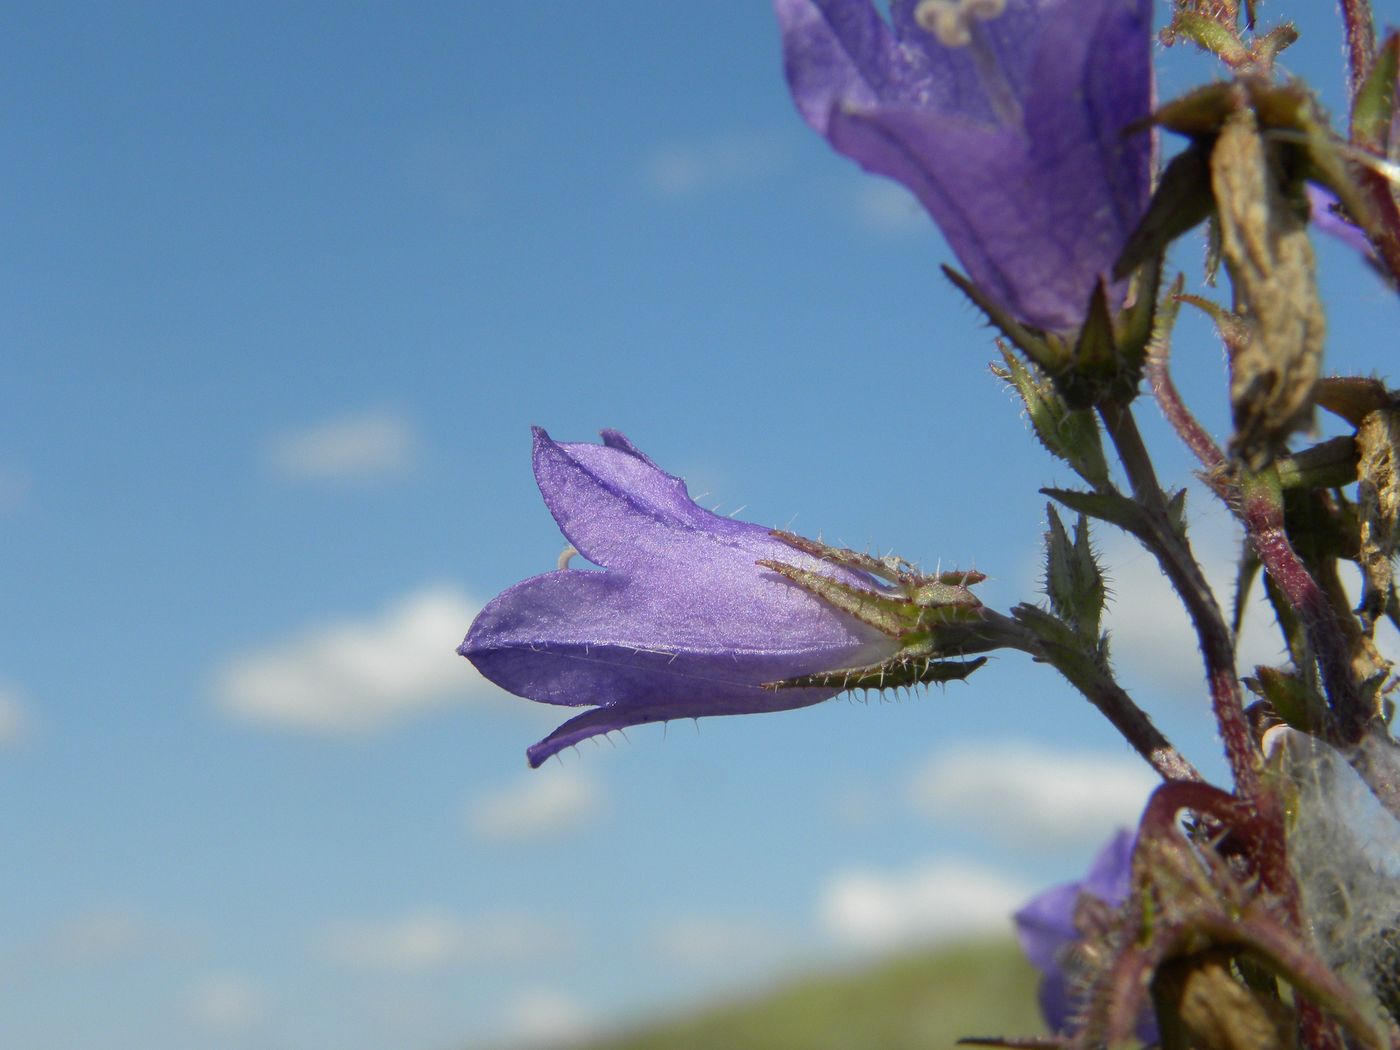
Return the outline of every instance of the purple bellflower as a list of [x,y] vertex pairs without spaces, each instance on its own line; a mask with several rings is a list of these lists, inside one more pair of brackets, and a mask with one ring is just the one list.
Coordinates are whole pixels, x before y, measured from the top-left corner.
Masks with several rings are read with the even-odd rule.
[[1335,207],[1338,203],[1338,198],[1328,190],[1313,183],[1306,183],[1306,193],[1310,206],[1312,223],[1320,231],[1347,245],[1375,266],[1375,254],[1367,236],[1360,228],[1337,214]]
[[815,704],[841,691],[835,686],[765,688],[766,683],[883,661],[899,649],[899,643],[756,562],[762,558],[809,570],[852,586],[878,591],[881,586],[864,574],[819,560],[773,537],[768,529],[712,513],[693,502],[683,481],[664,472],[617,431],[603,431],[603,444],[554,442],[542,429],[534,430],[533,468],[544,501],[570,544],[603,571],[565,567],[510,587],[481,610],[459,650],[485,677],[515,694],[546,703],[590,707],[526,751],[532,767],[585,738],[634,725],[700,716],[777,711]]
[[1145,210],[1150,181],[1152,135],[1129,127],[1149,115],[1151,104],[1151,0],[892,0],[888,23],[868,0],[775,0],[791,93],[804,119],[838,150],[868,170],[903,182],[932,215],[975,285],[1022,322],[1049,331],[1069,332],[1082,324],[1095,283],[1107,274]]
[[[1048,1027],[1060,1034],[1071,1034],[1083,1003],[1073,972],[1071,949],[1085,937],[1077,927],[1076,915],[1085,904],[1116,908],[1127,899],[1131,883],[1131,862],[1136,840],[1135,832],[1121,830],[1100,850],[1083,880],[1054,887],[1033,898],[1013,916],[1020,946],[1030,961],[1043,975],[1039,993],[1040,1008]],[[1145,1044],[1157,1042],[1157,1028],[1150,1012],[1139,1019],[1136,1033]]]

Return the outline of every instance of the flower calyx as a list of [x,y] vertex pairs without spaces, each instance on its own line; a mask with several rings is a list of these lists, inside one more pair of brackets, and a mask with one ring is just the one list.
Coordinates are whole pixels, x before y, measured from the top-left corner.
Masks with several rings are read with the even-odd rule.
[[986,656],[973,659],[945,659],[992,647],[976,630],[983,620],[984,606],[969,588],[985,579],[985,575],[972,569],[922,574],[901,557],[879,557],[821,543],[775,529],[770,535],[795,549],[836,566],[865,573],[887,585],[878,590],[854,586],[827,575],[773,559],[759,559],[758,564],[777,573],[812,594],[900,643],[898,651],[879,663],[822,672],[766,683],[773,690],[819,686],[847,689],[885,689],[965,679],[986,662]]

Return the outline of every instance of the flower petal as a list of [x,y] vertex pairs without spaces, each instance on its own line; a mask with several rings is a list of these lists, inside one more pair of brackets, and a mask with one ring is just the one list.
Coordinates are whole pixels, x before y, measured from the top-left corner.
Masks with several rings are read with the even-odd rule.
[[764,713],[795,709],[819,703],[836,694],[837,690],[822,688],[788,689],[780,691],[765,690],[752,686],[729,686],[717,691],[708,683],[699,683],[700,693],[692,692],[684,699],[655,698],[641,703],[619,703],[595,708],[566,721],[543,740],[527,748],[527,758],[532,768],[536,768],[553,755],[590,737],[643,724],[704,716]]
[[740,695],[753,702],[753,690],[763,682],[879,660],[898,646],[891,640],[813,597],[772,572],[753,567],[753,600],[723,592],[706,593],[704,580],[657,580],[613,572],[565,570],[534,577],[503,592],[482,610],[459,650],[489,678],[513,693],[546,702],[573,706],[647,702],[657,698],[690,698],[695,714],[703,714],[726,686],[740,686]]
[[1024,953],[1034,966],[1046,974],[1058,969],[1059,955],[1066,946],[1079,938],[1073,923],[1074,910],[1080,893],[1080,884],[1072,883],[1057,886],[1047,890],[1035,897],[1014,914],[1017,939]]
[[533,459],[536,478],[546,503],[564,535],[585,558],[607,568],[643,568],[673,561],[683,552],[688,559],[698,556],[700,547],[713,548],[712,555],[728,547],[731,559],[740,555],[750,565],[759,558],[774,558],[784,546],[761,527],[708,512],[691,501],[684,481],[664,472],[615,431],[605,432],[605,444],[554,442],[544,430],[536,428]]
[[787,78],[799,112],[814,129],[825,136],[831,111],[839,104],[855,106],[874,106],[883,98],[900,94],[899,73],[903,68],[888,26],[868,0],[775,0],[775,10],[780,24]]
[[1136,844],[1136,832],[1121,828],[1100,850],[1081,885],[1082,890],[1113,905],[1121,904],[1127,897],[1131,886],[1132,857]]
[[[1047,329],[1072,328],[1082,320],[1100,267],[1086,265],[1081,256],[1084,223],[1065,225],[1063,214],[1051,213],[1042,187],[1049,174],[1034,163],[1028,142],[1013,131],[927,110],[884,108],[869,112],[841,111],[832,117],[831,144],[870,171],[894,178],[912,190],[936,221],[973,282],[1030,324]],[[1104,270],[1113,262],[1112,253],[1099,251]]]
[[702,581],[645,579],[614,571],[563,570],[532,578],[502,593],[481,612],[459,650],[490,680],[513,693],[540,701],[571,706],[598,705],[598,710],[575,719],[530,752],[534,763],[575,741],[616,728],[677,718],[784,710],[813,704],[837,694],[834,688],[767,690],[762,683],[833,668],[862,665],[888,656],[895,646],[889,639],[826,606],[778,576],[751,565],[750,572],[764,596],[746,603],[721,590],[706,597]]
[[[1131,125],[1148,117],[1152,104],[1150,0],[1063,0],[1045,4],[1043,23],[1033,58],[1032,89],[1024,96],[1026,123],[1034,143],[1033,160],[1048,176],[1039,192],[1052,208],[1066,213],[1047,216],[1048,222],[1093,228],[1080,244],[1081,270],[1094,278],[1108,270],[1145,209],[1150,188],[1151,136],[1146,128],[1129,131]],[[1073,18],[1055,12],[1072,6]]]

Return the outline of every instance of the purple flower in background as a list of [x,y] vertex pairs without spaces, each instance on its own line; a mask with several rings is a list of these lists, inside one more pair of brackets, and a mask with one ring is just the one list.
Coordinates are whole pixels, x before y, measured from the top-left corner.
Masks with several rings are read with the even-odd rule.
[[1127,129],[1150,114],[1151,0],[892,0],[889,24],[868,0],[775,0],[791,92],[804,118],[838,150],[868,170],[903,182],[930,212],[973,281],[1020,320],[1043,329],[1068,331],[1082,323],[1095,282],[1109,271],[1147,205],[1152,136]]
[[532,767],[587,737],[634,725],[680,718],[784,710],[815,704],[840,692],[827,687],[764,689],[763,683],[881,661],[899,649],[896,642],[755,562],[766,558],[815,571],[856,586],[880,590],[871,578],[818,560],[775,539],[766,528],[710,513],[692,502],[683,481],[665,473],[617,431],[603,431],[603,444],[559,444],[536,428],[533,459],[537,483],[551,513],[573,548],[604,570],[565,568],[523,581],[499,595],[478,615],[459,650],[485,677],[513,693],[542,702],[593,708],[571,719],[526,752]]
[[1349,246],[1375,265],[1375,254],[1367,235],[1357,226],[1341,218],[1334,209],[1339,199],[1330,191],[1313,183],[1307,183],[1305,189],[1310,206],[1312,223],[1319,230]]
[[[1081,1007],[1068,953],[1084,937],[1076,925],[1076,915],[1083,906],[1095,904],[1115,908],[1126,901],[1130,887],[1132,856],[1136,839],[1134,832],[1122,829],[1099,852],[1083,880],[1051,888],[1027,903],[1014,917],[1020,946],[1030,961],[1043,975],[1039,996],[1041,1010],[1048,1026],[1057,1033],[1069,1034]],[[1145,1043],[1157,1042],[1156,1024],[1149,1012],[1138,1021],[1138,1036]]]

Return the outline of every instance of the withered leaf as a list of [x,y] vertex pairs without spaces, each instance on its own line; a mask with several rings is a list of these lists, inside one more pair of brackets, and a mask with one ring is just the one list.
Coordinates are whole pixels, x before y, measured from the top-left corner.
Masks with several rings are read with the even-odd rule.
[[1235,426],[1230,452],[1252,469],[1258,470],[1282,449],[1289,435],[1312,420],[1312,394],[1320,372],[1325,334],[1323,309],[1316,284],[1314,256],[1304,220],[1288,203],[1251,109],[1240,109],[1226,119],[1212,154],[1211,173],[1221,236],[1221,252],[1233,284],[1236,312],[1243,317],[1250,337],[1232,349],[1230,394]]
[[1357,431],[1358,465],[1358,509],[1361,565],[1365,578],[1365,591],[1362,604],[1372,622],[1379,616],[1389,600],[1393,586],[1392,560],[1400,535],[1400,481],[1397,477],[1397,464],[1400,460],[1400,409],[1380,409],[1366,415]]

